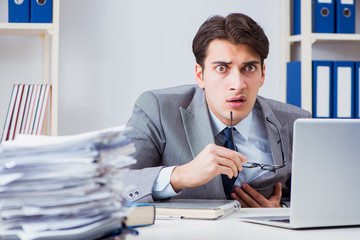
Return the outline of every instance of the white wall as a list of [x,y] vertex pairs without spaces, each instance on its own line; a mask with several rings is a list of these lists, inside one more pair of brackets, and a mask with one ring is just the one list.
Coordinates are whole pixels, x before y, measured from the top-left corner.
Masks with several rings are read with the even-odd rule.
[[[241,12],[249,15],[263,27],[270,40],[270,54],[265,63],[267,63],[265,84],[260,91],[261,95],[279,100],[281,96],[280,61],[281,51],[280,6],[281,0],[177,0],[104,0],[100,1],[78,0],[61,0],[60,19],[59,112],[59,135],[79,133],[119,125],[126,123],[132,112],[133,105],[138,95],[145,90],[166,87],[195,82],[194,77],[195,60],[191,48],[192,40],[199,26],[209,16],[215,14],[226,15],[231,12]],[[6,37],[0,36],[0,77],[1,83],[0,129],[3,124],[10,95],[12,84],[18,82],[41,82],[41,41],[36,37]],[[0,16],[4,11],[4,0],[0,0]]]

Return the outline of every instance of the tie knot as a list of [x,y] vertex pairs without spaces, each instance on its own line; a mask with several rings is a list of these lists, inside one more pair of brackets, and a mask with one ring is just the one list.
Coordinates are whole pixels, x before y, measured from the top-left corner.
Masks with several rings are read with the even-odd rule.
[[223,132],[225,136],[225,139],[228,141],[232,141],[232,139],[231,128],[229,127],[225,127],[227,128],[224,128]]

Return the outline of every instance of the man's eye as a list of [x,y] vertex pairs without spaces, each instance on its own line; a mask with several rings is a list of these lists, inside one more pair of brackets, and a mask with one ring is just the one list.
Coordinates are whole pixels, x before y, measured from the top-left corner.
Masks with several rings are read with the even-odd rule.
[[226,66],[217,66],[216,69],[216,71],[222,73],[226,71],[227,70]]
[[249,65],[245,67],[245,71],[250,72],[254,72],[256,69],[256,67],[252,65]]

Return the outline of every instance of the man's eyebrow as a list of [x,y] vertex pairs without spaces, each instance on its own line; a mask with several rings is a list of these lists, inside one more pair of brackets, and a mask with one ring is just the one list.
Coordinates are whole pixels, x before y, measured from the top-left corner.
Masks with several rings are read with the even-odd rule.
[[[212,63],[212,64],[217,65],[228,65],[232,64],[231,60],[230,62],[222,61],[215,61],[213,62]],[[243,62],[243,65],[251,65],[260,64],[260,61],[256,60],[252,60],[252,61]]]
[[252,60],[254,61],[243,62],[244,65],[249,65],[260,64],[260,61],[256,60]]
[[212,64],[221,65],[228,65],[232,64],[231,60],[230,62],[222,61],[215,61],[213,62],[212,63]]

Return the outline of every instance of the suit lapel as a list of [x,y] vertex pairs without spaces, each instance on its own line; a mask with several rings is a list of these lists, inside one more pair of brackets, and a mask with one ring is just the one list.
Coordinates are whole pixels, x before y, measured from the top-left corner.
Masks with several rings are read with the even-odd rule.
[[285,158],[289,153],[289,145],[290,141],[288,132],[289,132],[289,125],[282,125],[271,109],[265,101],[259,98],[258,97],[257,102],[261,108],[263,113],[264,119],[263,119],[266,131],[269,144],[272,152],[272,156],[274,160],[274,164],[278,165],[282,165],[282,156],[280,142],[279,143],[280,137],[275,127],[265,119],[268,118],[276,125],[279,130],[281,137],[283,148]]
[[[278,128],[281,135],[282,141],[285,160],[288,160],[288,157],[290,153],[289,143],[290,145],[288,130],[289,132],[289,126],[287,125],[282,126],[278,119],[265,101],[258,97],[256,104],[259,104],[263,113],[264,117],[264,122],[268,140],[271,150],[274,164],[278,165],[282,165],[282,156],[280,144],[279,142],[280,138],[275,126],[274,126],[266,120],[267,116]],[[288,161],[287,161],[288,165],[284,168],[280,169],[275,172],[268,172],[250,183],[257,188],[264,196],[269,197],[272,193],[272,189],[267,187],[268,186],[276,183],[276,179],[283,175],[287,174],[287,168],[291,167]],[[262,192],[261,188],[262,189],[268,189],[268,191]]]
[[209,144],[214,142],[214,138],[211,125],[209,116],[207,106],[204,95],[203,90],[199,89],[196,93],[193,100],[186,110],[180,106],[180,112],[185,132],[189,147],[194,158]]
[[[202,89],[198,89],[195,93],[194,98],[190,104],[187,109],[180,107],[180,112],[185,133],[192,156],[194,159],[207,145],[215,142],[213,134],[209,115],[207,105],[205,101],[204,93]],[[221,177],[222,176],[218,175],[209,182],[207,184],[203,185],[200,191],[202,196],[206,196],[208,195],[214,198],[225,198],[225,194],[223,189]]]

